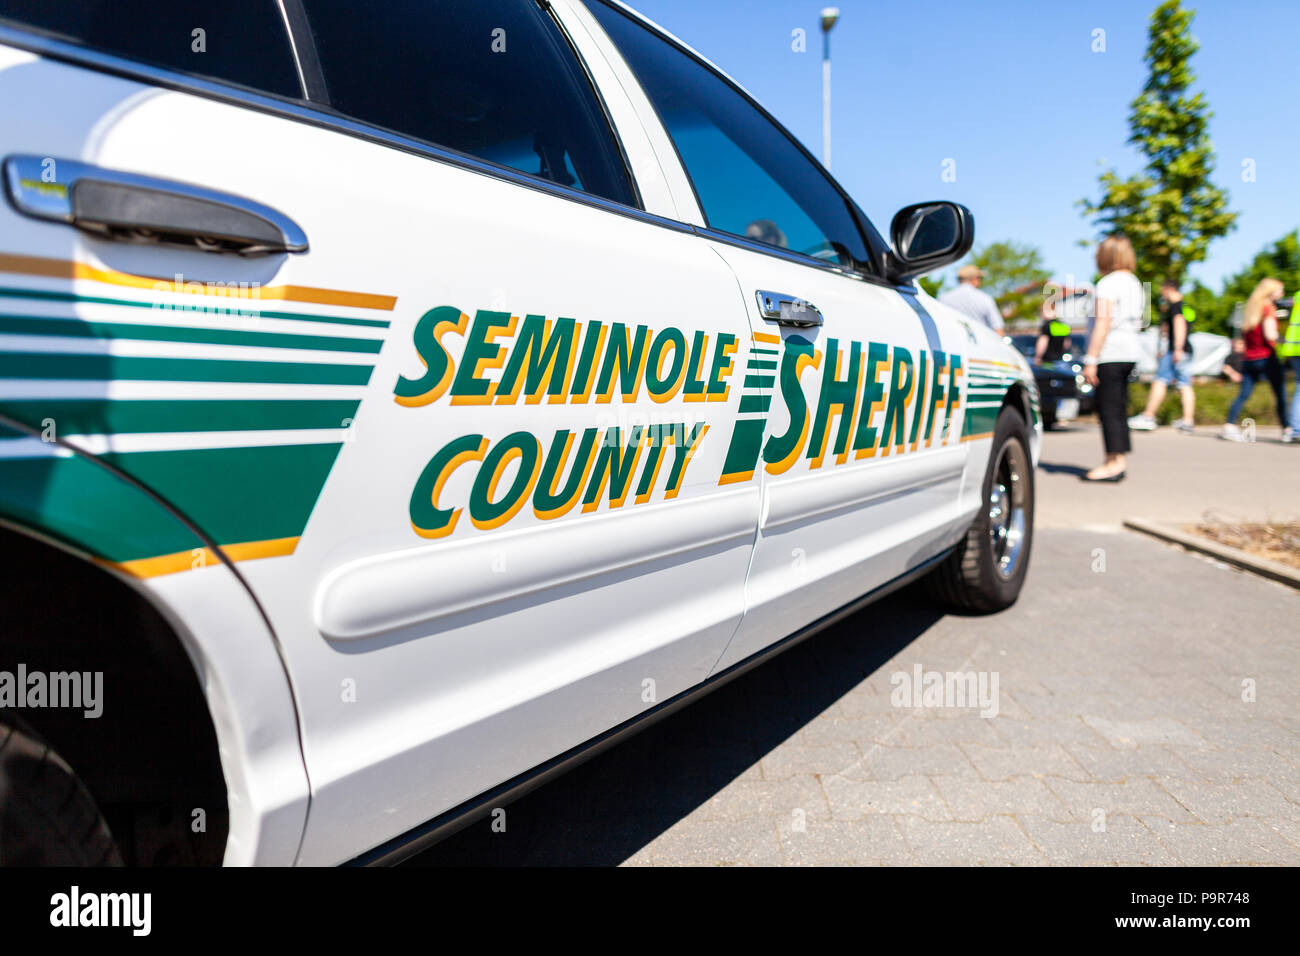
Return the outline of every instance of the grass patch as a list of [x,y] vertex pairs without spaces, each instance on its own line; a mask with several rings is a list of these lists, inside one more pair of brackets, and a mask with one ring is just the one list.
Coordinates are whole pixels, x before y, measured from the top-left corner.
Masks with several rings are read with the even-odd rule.
[[[1226,421],[1229,409],[1239,390],[1238,384],[1225,381],[1209,381],[1202,384],[1193,384],[1196,397],[1195,423],[1205,425],[1219,425]],[[1274,396],[1271,387],[1265,382],[1257,383],[1253,393],[1242,410],[1242,417],[1252,419],[1259,425],[1279,425]],[[1169,425],[1182,417],[1181,400],[1177,389],[1170,388],[1155,417],[1160,425]],[[1142,383],[1134,383],[1129,389],[1129,414],[1134,415],[1143,412],[1152,386]],[[1288,380],[1288,398],[1294,385]]]

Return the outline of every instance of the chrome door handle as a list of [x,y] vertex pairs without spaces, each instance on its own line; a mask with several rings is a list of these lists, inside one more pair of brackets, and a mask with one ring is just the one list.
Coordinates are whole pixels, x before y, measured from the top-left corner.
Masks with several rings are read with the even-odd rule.
[[775,321],[783,325],[805,328],[823,325],[823,316],[819,309],[808,301],[791,295],[763,290],[759,290],[755,293],[761,317],[767,320]]
[[274,209],[245,198],[179,182],[102,168],[77,161],[30,155],[11,155],[3,161],[3,178],[8,199],[18,212],[34,218],[65,223],[107,239],[185,246],[208,251],[246,255],[307,252],[308,239],[294,221]]

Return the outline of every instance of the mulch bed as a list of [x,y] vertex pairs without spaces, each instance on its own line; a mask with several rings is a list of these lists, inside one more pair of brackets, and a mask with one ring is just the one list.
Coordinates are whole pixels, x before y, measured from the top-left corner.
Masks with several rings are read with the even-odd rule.
[[1300,521],[1294,520],[1259,522],[1247,522],[1208,512],[1198,524],[1185,526],[1184,531],[1242,551],[1257,557],[1300,568]]

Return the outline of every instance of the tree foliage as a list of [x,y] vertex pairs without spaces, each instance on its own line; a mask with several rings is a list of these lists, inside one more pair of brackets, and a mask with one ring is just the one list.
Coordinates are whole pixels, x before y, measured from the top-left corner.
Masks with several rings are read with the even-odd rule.
[[1244,303],[1260,280],[1267,277],[1275,278],[1282,282],[1288,297],[1300,292],[1300,230],[1293,230],[1260,251],[1244,269],[1225,280],[1222,292],[1217,294],[1199,282],[1185,293],[1185,300],[1196,310],[1197,320],[1193,331],[1204,331],[1227,335],[1233,334],[1230,323],[1235,308]]
[[1113,168],[1100,175],[1101,200],[1081,199],[1079,204],[1103,236],[1121,232],[1132,241],[1136,254],[1138,277],[1154,282],[1169,276],[1180,282],[1191,265],[1205,260],[1210,242],[1227,234],[1235,225],[1237,214],[1228,210],[1228,194],[1210,181],[1216,164],[1207,126],[1213,114],[1202,92],[1188,93],[1195,77],[1189,62],[1199,46],[1190,33],[1193,11],[1183,8],[1178,0],[1165,0],[1152,14],[1145,60],[1150,74],[1142,91],[1129,107],[1130,144],[1136,146],[1147,159],[1143,173],[1123,179]]
[[923,290],[932,297],[937,297],[943,289],[945,282],[944,276],[940,275],[935,277],[925,276],[919,277],[918,281]]
[[1043,295],[1043,286],[1050,278],[1050,274],[1044,267],[1042,255],[1039,249],[1031,245],[1007,241],[996,241],[974,250],[971,261],[985,273],[983,288],[995,299],[1005,318],[1009,321],[1020,319],[1037,320]]

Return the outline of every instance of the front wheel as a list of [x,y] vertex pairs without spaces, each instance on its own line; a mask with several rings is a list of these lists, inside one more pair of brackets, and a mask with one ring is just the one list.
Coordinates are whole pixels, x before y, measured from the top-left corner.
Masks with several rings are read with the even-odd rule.
[[927,577],[932,593],[942,602],[962,610],[986,613],[1005,609],[1017,600],[1028,566],[1032,542],[1034,509],[1034,477],[1029,448],[1028,425],[1014,408],[1005,407],[998,417],[993,436],[993,448],[982,486],[982,505],[966,534],[951,555]]
[[121,866],[121,858],[110,831],[92,797],[70,766],[40,737],[13,715],[0,712],[0,866]]

